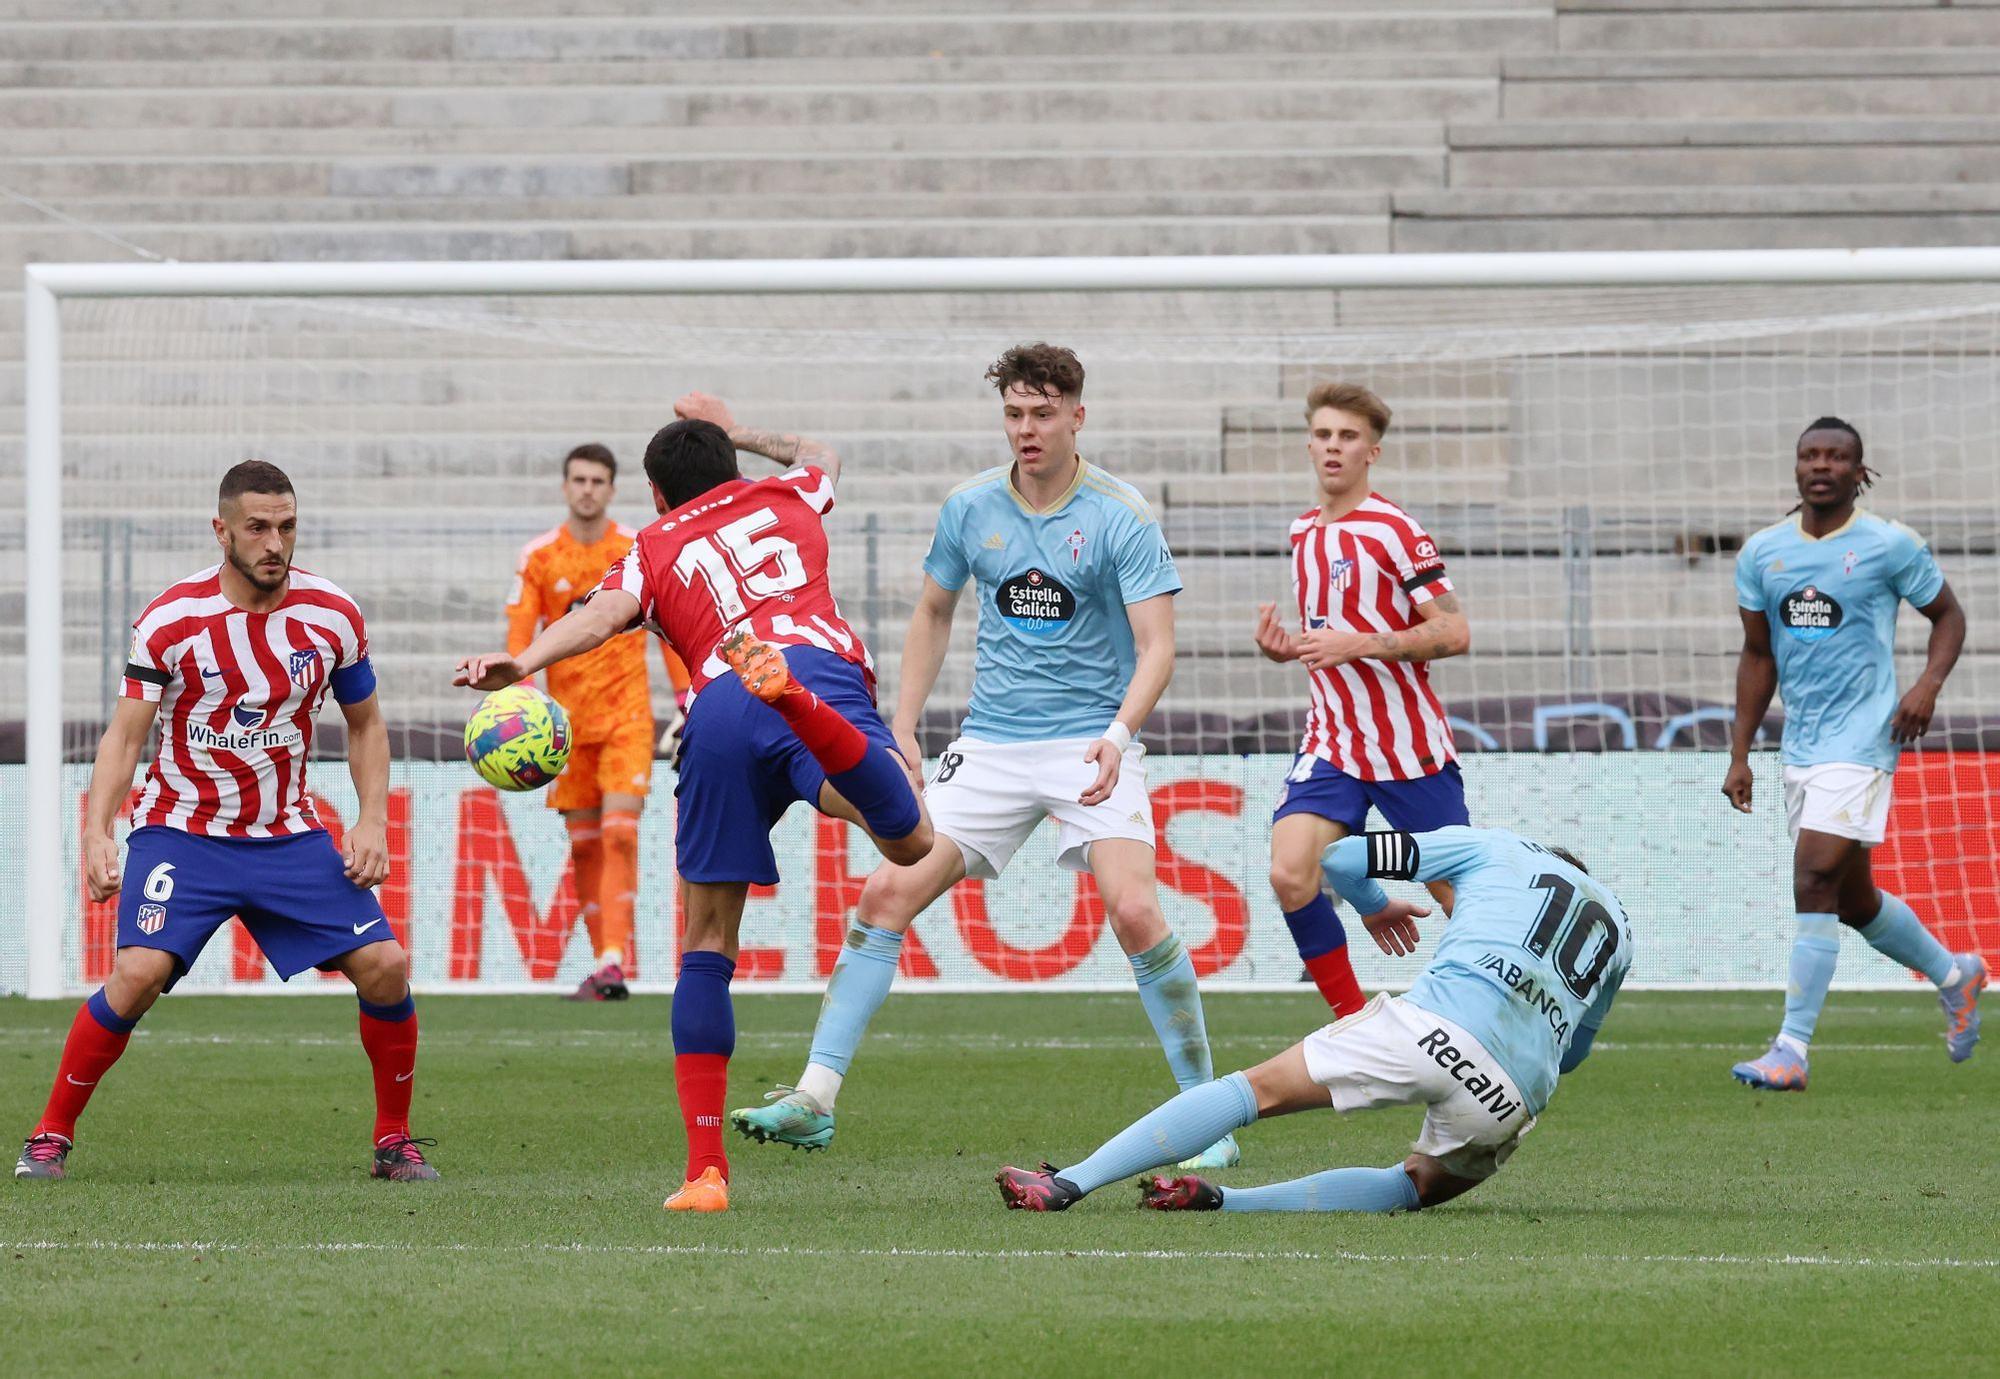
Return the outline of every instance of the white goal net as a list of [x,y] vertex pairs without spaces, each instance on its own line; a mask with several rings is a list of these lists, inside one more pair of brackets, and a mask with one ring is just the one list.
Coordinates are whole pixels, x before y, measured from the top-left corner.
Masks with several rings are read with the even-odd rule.
[[[93,751],[117,691],[132,618],[166,584],[215,562],[209,523],[220,473],[245,457],[277,462],[299,491],[298,564],[342,584],[366,613],[394,750],[388,912],[425,986],[476,990],[573,984],[587,968],[562,823],[541,795],[497,795],[464,764],[459,734],[474,697],[448,685],[458,655],[502,646],[502,607],[522,543],[561,522],[560,458],[579,442],[605,443],[619,461],[615,516],[636,527],[653,517],[640,459],[680,392],[720,393],[743,424],[824,438],[848,463],[830,528],[835,592],[876,653],[885,708],[894,702],[901,642],[939,502],[955,483],[1008,457],[985,367],[1008,345],[1041,338],[1074,347],[1088,369],[1083,455],[1145,491],[1176,553],[1182,578],[1176,678],[1147,734],[1164,906],[1208,979],[1293,984],[1301,970],[1267,880],[1269,819],[1308,704],[1304,671],[1260,658],[1250,635],[1259,602],[1289,603],[1286,526],[1315,500],[1304,451],[1303,396],[1320,379],[1366,383],[1396,411],[1373,484],[1423,522],[1439,543],[1474,628],[1471,654],[1436,666],[1433,682],[1454,722],[1473,819],[1572,846],[1616,890],[1637,922],[1637,982],[1781,985],[1793,930],[1789,857],[1773,750],[1758,753],[1758,813],[1739,817],[1720,796],[1739,632],[1730,576],[1740,542],[1793,507],[1791,447],[1805,421],[1833,412],[1858,426],[1880,479],[1864,503],[1925,533],[1970,615],[1971,639],[1921,751],[1905,756],[1878,873],[1954,946],[1999,947],[2000,611],[2000,285],[1798,286],[580,295],[71,297],[61,300],[60,558],[32,565],[9,535],[10,597],[60,581],[61,741],[59,839],[62,903],[52,970],[61,992],[89,990],[110,963],[114,907],[89,904],[79,885],[78,836]],[[908,980],[985,986],[1130,980],[1089,885],[1054,867],[1054,830],[1043,829],[997,883],[966,883],[919,921],[903,959]],[[752,894],[738,981],[811,985],[827,975],[872,853],[864,838],[796,806],[778,828],[781,884]],[[671,767],[660,763],[642,825],[636,968],[641,986],[670,982],[678,938]],[[19,620],[10,620],[0,691],[0,827],[20,839],[34,804],[22,751],[28,671]],[[0,993],[28,985],[27,851],[0,855]],[[964,712],[976,600],[967,600],[924,729],[934,754]],[[184,988],[276,988],[247,935],[228,925]],[[310,781],[336,825],[354,812],[337,714],[328,708]],[[1348,917],[1364,985],[1404,985],[1417,965],[1377,954]],[[1841,980],[1895,984],[1905,974],[1851,943]],[[1926,624],[1906,610],[1898,642],[1905,684],[1920,661]]]

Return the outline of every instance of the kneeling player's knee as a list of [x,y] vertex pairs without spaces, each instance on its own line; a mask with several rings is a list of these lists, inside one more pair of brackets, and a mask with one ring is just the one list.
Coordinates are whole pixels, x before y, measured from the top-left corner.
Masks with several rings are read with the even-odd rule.
[[1420,1208],[1435,1206],[1461,1195],[1477,1185],[1477,1181],[1458,1177],[1448,1172],[1440,1161],[1432,1156],[1412,1153],[1403,1161],[1402,1168],[1408,1174],[1416,1191]]

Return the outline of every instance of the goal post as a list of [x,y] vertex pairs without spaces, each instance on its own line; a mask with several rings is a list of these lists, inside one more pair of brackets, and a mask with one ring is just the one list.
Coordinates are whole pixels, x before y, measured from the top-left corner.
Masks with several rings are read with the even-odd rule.
[[[318,467],[306,505],[300,564],[312,566],[314,505],[401,571],[414,540],[485,571],[560,517],[553,481],[518,519],[501,499],[531,488],[532,442],[492,461],[513,486],[486,483],[477,462],[508,428],[643,436],[680,385],[730,377],[792,429],[857,435],[858,497],[842,501],[837,582],[892,684],[926,504],[940,483],[1005,458],[996,420],[982,454],[969,414],[985,404],[974,361],[1024,337],[1076,342],[1091,373],[1084,451],[1142,486],[1183,556],[1184,656],[1154,741],[1163,844],[1163,879],[1215,982],[1268,988],[1297,978],[1256,856],[1305,700],[1304,685],[1257,661],[1247,630],[1256,603],[1284,598],[1281,514],[1310,506],[1298,403],[1315,377],[1372,382],[1398,412],[1375,484],[1432,528],[1461,581],[1475,630],[1473,655],[1438,668],[1480,824],[1577,827],[1619,849],[1611,879],[1638,919],[1668,925],[1634,980],[1668,986],[1772,986],[1790,915],[1774,772],[1764,771],[1752,821],[1716,812],[1734,615],[1725,575],[1736,538],[1783,515],[1789,484],[1782,434],[1821,412],[1847,412],[1887,461],[1880,507],[1932,535],[1975,628],[1928,751],[1906,758],[1898,789],[1926,844],[1892,856],[1893,873],[1926,919],[1990,941],[2000,756],[2000,653],[1981,628],[1995,606],[1994,529],[2000,518],[2000,248],[1534,254],[1008,259],[29,265],[25,277],[24,635],[19,707],[23,733],[16,926],[0,926],[0,988],[50,998],[84,989],[106,937],[77,888],[75,838],[97,686],[78,683],[152,593],[173,549],[198,566],[200,484],[260,446]],[[573,967],[555,853],[515,847],[537,814],[464,797],[439,742],[445,707],[405,727],[431,754],[403,765],[412,857],[480,828],[481,846],[426,871],[398,926],[450,951],[418,965],[426,987],[537,990]],[[934,911],[938,952],[919,984],[975,988],[1117,985],[1115,952],[1077,937],[1090,897],[1057,881]],[[748,980],[775,988],[814,987],[868,858],[794,818],[780,859],[810,858],[812,875],[764,911]],[[497,634],[501,579],[467,579],[448,617],[401,597],[389,620],[415,678],[483,616]],[[926,743],[962,708],[972,620],[963,618]],[[1894,968],[1849,944],[1843,984],[1898,985]],[[91,310],[87,367],[65,348],[66,312]],[[666,769],[657,772],[647,838],[671,837]],[[1701,917],[1702,881],[1762,888]],[[647,938],[671,948],[674,906],[654,893]],[[1733,955],[1729,916],[1756,912],[1772,921]],[[199,989],[270,990],[250,964]],[[515,932],[467,927],[490,892]],[[430,504],[456,518],[368,537]],[[1400,979],[1354,936],[1366,981]],[[338,794],[345,771],[323,761],[314,786]],[[100,523],[93,552],[68,539],[84,518]],[[1635,473],[1679,467],[1652,495]]]

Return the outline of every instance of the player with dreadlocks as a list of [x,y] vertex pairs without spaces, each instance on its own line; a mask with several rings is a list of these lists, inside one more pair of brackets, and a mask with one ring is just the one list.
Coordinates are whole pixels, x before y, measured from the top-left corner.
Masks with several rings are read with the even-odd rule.
[[[1947,1053],[1954,1063],[1970,1058],[1979,1037],[1978,998],[1988,976],[1977,954],[1949,952],[1903,899],[1875,888],[1869,850],[1884,840],[1899,747],[1928,732],[1939,693],[1967,637],[1965,615],[1921,535],[1856,505],[1873,478],[1856,428],[1837,417],[1814,420],[1797,440],[1795,476],[1801,502],[1786,519],[1749,537],[1737,559],[1736,588],[1745,637],[1739,664],[1731,762],[1722,790],[1737,810],[1751,812],[1753,779],[1747,756],[1775,691],[1782,691],[1786,713],[1782,744],[1783,792],[1794,849],[1793,885],[1797,922],[1783,1024],[1767,1053],[1734,1067],[1733,1076],[1750,1087],[1803,1091],[1808,1079],[1808,1047],[1838,959],[1840,925],[1855,929],[1876,950],[1935,982],[1946,1019]],[[1898,702],[1893,650],[1897,612],[1906,600],[1931,623],[1924,671]]]

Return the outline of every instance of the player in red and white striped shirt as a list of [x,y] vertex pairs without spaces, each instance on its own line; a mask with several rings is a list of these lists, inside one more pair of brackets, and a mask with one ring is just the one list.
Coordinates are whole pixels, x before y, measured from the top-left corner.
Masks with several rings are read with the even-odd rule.
[[[685,1182],[664,1204],[667,1210],[709,1212],[728,1208],[728,1163],[722,1147],[722,1114],[736,1029],[729,990],[748,885],[779,880],[768,832],[796,800],[862,826],[889,861],[911,866],[929,852],[934,835],[892,735],[879,716],[868,649],[838,609],[828,577],[828,538],[821,519],[833,507],[841,460],[830,448],[807,437],[741,429],[719,398],[692,392],[675,403],[681,419],[655,433],[644,461],[660,519],[641,530],[631,551],[583,602],[544,629],[518,656],[478,655],[460,661],[453,683],[489,690],[512,684],[644,623],[660,635],[687,666],[694,686],[678,768],[675,847],[687,918],[671,1014],[676,1086],[689,1147]],[[738,449],[786,463],[785,473],[750,481],[738,470]]]
[[[247,460],[223,476],[213,528],[224,560],[164,591],[137,618],[119,703],[96,756],[82,845],[86,886],[95,901],[118,895],[117,953],[111,976],[77,1014],[65,1044],[51,1097],[16,1166],[17,1178],[62,1178],[77,1118],[147,1010],[191,966],[217,928],[239,916],[282,979],[316,967],[348,974],[359,996],[361,1040],[373,1067],[376,1096],[373,1176],[400,1181],[435,1178],[408,1125],[418,1030],[408,979],[409,961],[371,891],[388,876],[386,831],[389,749],[359,608],[336,585],[291,566],[297,523],[294,489],[281,469]],[[305,779],[315,719],[330,689],[347,720],[349,768],[361,803],[337,850],[315,814]],[[145,742],[157,734],[157,751],[133,816],[122,868],[114,826]],[[123,887],[126,868],[142,880]]]
[[[1371,804],[1393,829],[1415,832],[1469,822],[1450,727],[1429,681],[1427,662],[1467,651],[1470,631],[1434,541],[1407,512],[1370,490],[1369,477],[1392,413],[1374,393],[1357,385],[1322,383],[1307,396],[1308,444],[1322,503],[1293,522],[1290,532],[1293,586],[1300,622],[1297,634],[1280,623],[1273,603],[1260,606],[1256,637],[1261,652],[1274,662],[1301,661],[1310,672],[1312,703],[1300,749],[1273,817],[1271,881],[1308,971],[1336,1013],[1345,1016],[1363,1005],[1340,921],[1322,886],[1320,854],[1340,838],[1362,830]],[[1393,954],[1413,950],[1416,932],[1406,921],[1373,934],[1378,944]],[[1449,882],[1430,887],[1441,904],[1450,906]]]

